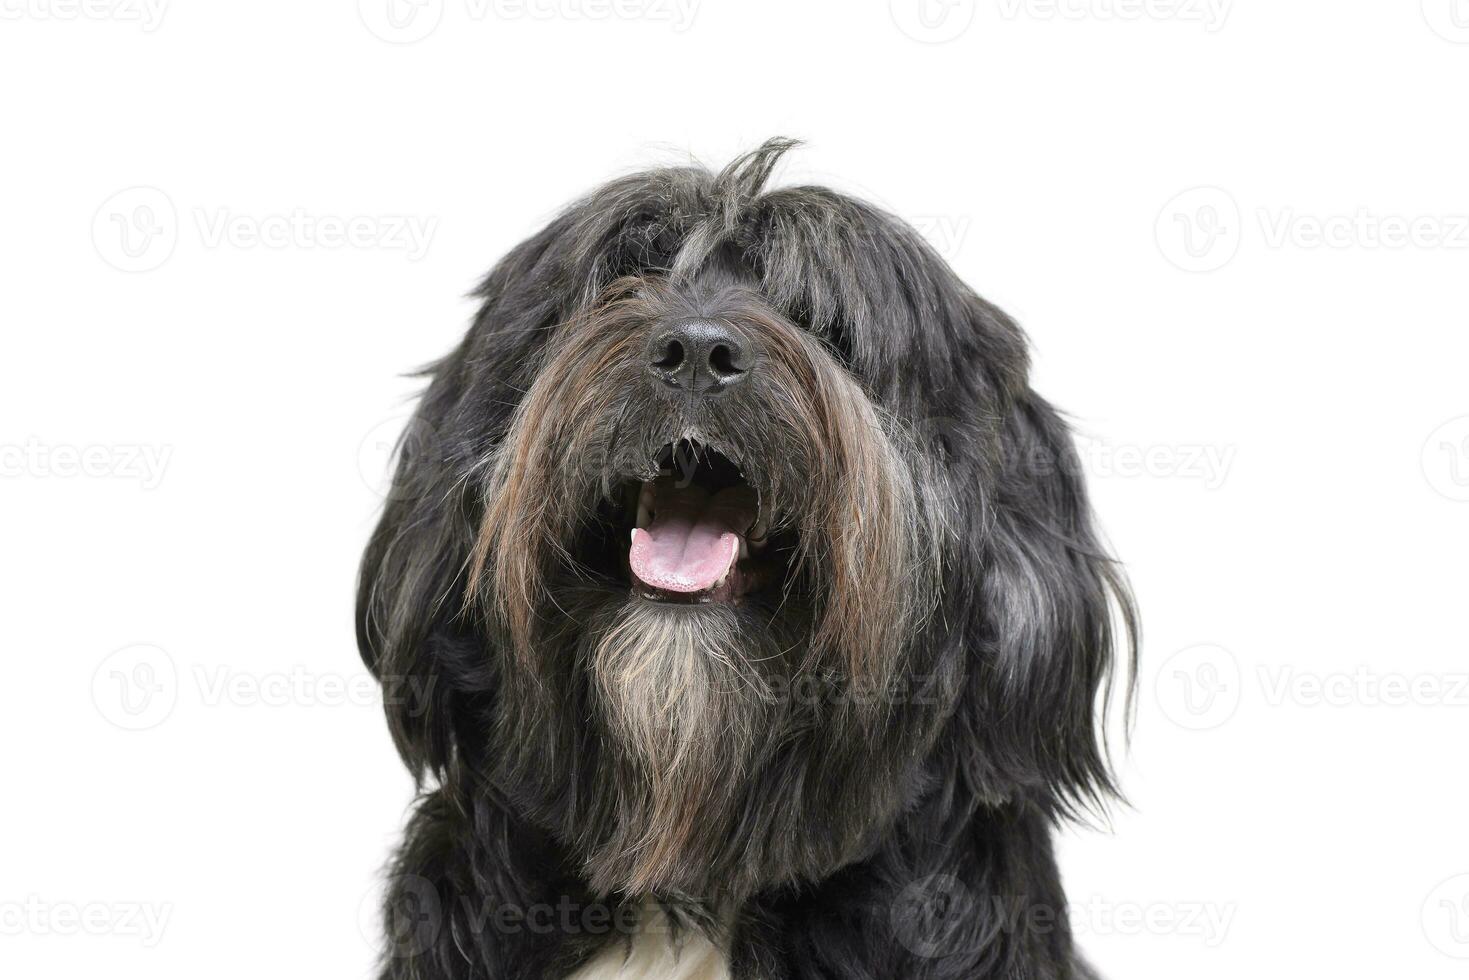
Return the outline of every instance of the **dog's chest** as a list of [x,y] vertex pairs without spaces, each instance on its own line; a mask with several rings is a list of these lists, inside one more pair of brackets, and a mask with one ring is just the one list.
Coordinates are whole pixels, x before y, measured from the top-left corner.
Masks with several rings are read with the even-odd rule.
[[572,974],[567,980],[731,980],[725,953],[701,934],[694,932],[682,933],[677,946],[672,942],[660,909],[645,906],[639,931],[633,938],[631,946],[621,941],[613,941],[595,957]]

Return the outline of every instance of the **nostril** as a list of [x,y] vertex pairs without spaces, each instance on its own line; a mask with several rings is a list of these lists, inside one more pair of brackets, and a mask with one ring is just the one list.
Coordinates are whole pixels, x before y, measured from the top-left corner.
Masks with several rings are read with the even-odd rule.
[[738,363],[738,358],[730,346],[725,344],[716,344],[710,351],[708,359],[710,367],[715,375],[724,380],[728,380],[739,374],[743,373],[743,369]]
[[682,364],[685,354],[683,346],[677,339],[670,338],[665,343],[659,357],[651,362],[652,366],[664,370],[674,370]]

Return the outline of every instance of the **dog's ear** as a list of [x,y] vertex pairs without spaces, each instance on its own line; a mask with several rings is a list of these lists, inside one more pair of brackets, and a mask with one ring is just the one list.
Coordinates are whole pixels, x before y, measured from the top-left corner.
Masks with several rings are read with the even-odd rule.
[[409,770],[419,779],[427,771],[442,772],[450,757],[452,735],[447,701],[454,687],[444,675],[447,657],[465,642],[462,608],[464,569],[472,536],[461,495],[451,474],[452,458],[447,442],[449,408],[455,400],[452,374],[439,374],[399,441],[395,474],[381,520],[368,543],[359,572],[356,619],[359,653],[382,687],[384,707],[392,737]]
[[472,328],[455,351],[421,373],[433,379],[399,443],[395,473],[382,516],[364,554],[358,578],[356,623],[359,651],[366,665],[381,682],[390,730],[401,755],[416,777],[445,770],[453,754],[453,698],[492,690],[495,659],[465,609],[468,564],[483,507],[485,467],[503,435],[522,386],[518,374],[535,359],[550,331],[574,301],[576,280],[568,273],[573,212],[568,212],[513,250],[489,273],[475,294],[483,301]]
[[1031,391],[1021,390],[1000,422],[998,468],[990,500],[991,520],[984,532],[978,630],[981,637],[984,717],[976,720],[1001,772],[1013,783],[1029,786],[1062,811],[1091,806],[1117,794],[1108,758],[1105,728],[1114,676],[1127,692],[1125,715],[1130,714],[1136,647],[1136,616],[1129,589],[1118,565],[1106,553],[1096,533],[1077,454],[1068,428],[1053,407]]

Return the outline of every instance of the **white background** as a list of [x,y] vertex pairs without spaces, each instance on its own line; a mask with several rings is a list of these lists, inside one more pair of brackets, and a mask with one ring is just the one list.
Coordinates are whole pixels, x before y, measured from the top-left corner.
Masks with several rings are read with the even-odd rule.
[[[1103,828],[1067,833],[1061,855],[1082,946],[1109,977],[1463,977],[1469,958],[1464,545],[1469,541],[1468,129],[1469,2],[1415,1],[1009,0],[795,4],[770,0],[528,0],[530,6],[430,0],[392,28],[384,1],[222,3],[0,0],[4,183],[0,190],[0,588],[5,656],[0,701],[6,789],[0,828],[0,973],[13,978],[365,977],[374,954],[359,919],[412,794],[354,650],[350,621],[355,564],[379,508],[388,450],[418,386],[401,374],[447,351],[465,328],[475,278],[573,196],[609,176],[694,155],[715,165],[775,133],[808,139],[780,179],[835,182],[916,221],[967,280],[1020,318],[1036,344],[1035,386],[1076,417],[1101,520],[1134,579],[1146,620],[1137,733],[1121,769],[1133,804]],[[352,219],[355,241],[332,244],[332,227]],[[394,229],[405,218],[425,233],[416,245]]]

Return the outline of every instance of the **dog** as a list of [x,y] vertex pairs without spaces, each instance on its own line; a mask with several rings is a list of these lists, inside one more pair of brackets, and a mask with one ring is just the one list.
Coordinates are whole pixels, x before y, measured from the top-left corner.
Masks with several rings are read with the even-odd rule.
[[406,980],[661,978],[1062,980],[1092,975],[1073,946],[1051,838],[1058,823],[1102,808],[1118,794],[1105,738],[1110,697],[1136,674],[1136,613],[1123,573],[1099,540],[1067,424],[1029,385],[1027,342],[1013,320],[967,287],[911,227],[879,209],[823,187],[768,187],[792,140],[772,139],[716,172],[692,165],[616,179],[575,203],[499,262],[478,287],[479,310],[459,347],[424,372],[431,379],[400,449],[392,490],[361,564],[356,617],[361,656],[386,689],[427,693],[385,700],[390,734],[421,791],[389,873],[382,977]]

